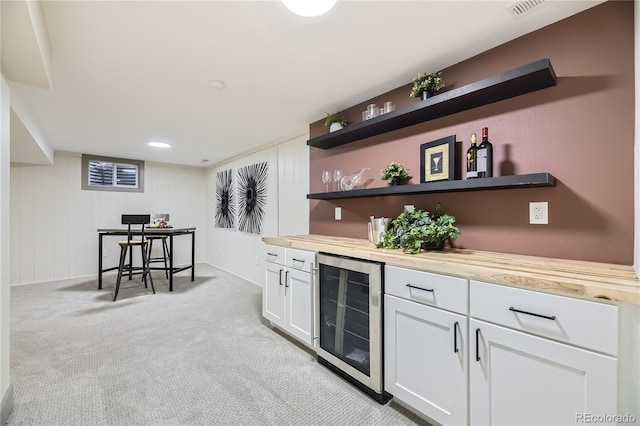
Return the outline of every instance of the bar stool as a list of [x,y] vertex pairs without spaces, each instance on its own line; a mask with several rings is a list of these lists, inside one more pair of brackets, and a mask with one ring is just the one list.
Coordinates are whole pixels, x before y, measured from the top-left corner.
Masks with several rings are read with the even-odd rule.
[[[163,262],[164,264],[165,275],[168,280],[169,276],[169,268],[168,264],[169,254],[169,250],[167,242],[167,235],[153,235],[147,234],[146,238],[149,242],[148,247],[148,252],[147,256],[149,264],[159,262]],[[152,257],[152,251],[153,241],[160,240],[162,244],[162,257]]]
[[[147,241],[144,234],[144,226],[150,223],[150,215],[133,215],[123,214],[121,223],[127,225],[127,240],[118,242],[121,249],[115,292],[113,301],[116,301],[123,273],[128,273],[130,280],[134,274],[142,274],[142,279],[147,289],[147,275],[153,292],[155,295],[155,290],[152,277],[150,272],[147,251]],[[138,246],[141,248],[141,255],[142,267],[133,267],[133,247]],[[133,232],[130,225],[141,225],[140,234],[140,239],[133,239]],[[129,262],[125,264],[128,251],[129,253]]]

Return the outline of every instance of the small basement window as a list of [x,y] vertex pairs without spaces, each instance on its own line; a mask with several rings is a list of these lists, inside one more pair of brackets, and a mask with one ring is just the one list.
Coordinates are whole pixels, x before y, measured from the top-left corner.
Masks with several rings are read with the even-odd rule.
[[144,192],[144,161],[98,156],[82,154],[82,190],[132,192]]

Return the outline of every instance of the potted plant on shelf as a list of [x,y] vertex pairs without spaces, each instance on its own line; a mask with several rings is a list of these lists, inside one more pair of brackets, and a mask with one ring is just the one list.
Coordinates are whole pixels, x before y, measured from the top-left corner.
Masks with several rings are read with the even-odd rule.
[[339,112],[333,113],[326,113],[327,115],[325,122],[325,127],[329,127],[330,133],[341,129],[349,124],[346,118]]
[[438,71],[430,74],[420,73],[413,79],[413,87],[410,96],[413,97],[420,97],[423,101],[440,90],[444,85],[442,77],[442,72]]
[[381,241],[376,248],[401,248],[405,253],[414,254],[419,253],[423,250],[443,250],[444,244],[447,240],[452,241],[460,234],[460,230],[454,225],[455,221],[455,216],[440,213],[441,203],[436,203],[435,210],[433,214],[421,209],[409,209],[404,211],[396,218],[391,220],[388,230],[381,235]]
[[381,170],[380,179],[388,181],[390,185],[394,186],[405,183],[410,176],[409,174],[409,170],[402,165],[396,162],[392,162],[385,168]]

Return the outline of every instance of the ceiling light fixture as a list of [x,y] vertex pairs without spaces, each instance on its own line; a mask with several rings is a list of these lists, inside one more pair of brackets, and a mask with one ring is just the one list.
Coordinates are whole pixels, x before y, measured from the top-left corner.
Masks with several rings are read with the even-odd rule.
[[326,13],[333,8],[337,0],[282,0],[283,4],[292,12],[298,15],[308,17],[315,17]]
[[149,141],[148,144],[150,146],[158,148],[169,148],[172,146],[169,144],[164,142],[156,141]]

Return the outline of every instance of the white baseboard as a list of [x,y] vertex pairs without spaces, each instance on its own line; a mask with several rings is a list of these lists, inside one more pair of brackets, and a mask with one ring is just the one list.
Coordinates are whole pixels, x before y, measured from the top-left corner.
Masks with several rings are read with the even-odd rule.
[[237,277],[257,286],[262,288],[261,284],[242,276],[241,276],[234,272],[216,265],[207,262],[203,262],[210,266],[221,270]]
[[65,281],[71,281],[69,282],[88,280],[97,279],[97,275],[93,274],[95,275],[91,275],[72,277],[60,278],[52,280],[36,281],[32,282],[14,283],[11,284],[11,287],[15,287],[19,286],[36,284],[56,282]]

